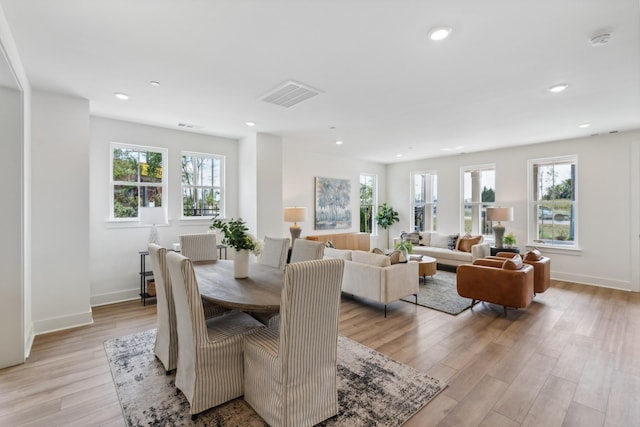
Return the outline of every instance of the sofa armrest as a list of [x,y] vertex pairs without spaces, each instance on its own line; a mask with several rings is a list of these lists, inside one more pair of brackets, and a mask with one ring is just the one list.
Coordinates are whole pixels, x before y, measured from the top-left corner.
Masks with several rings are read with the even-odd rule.
[[347,293],[380,301],[382,297],[382,291],[383,269],[389,267],[380,267],[352,261],[345,261],[345,266],[343,276],[342,291]]
[[417,262],[408,262],[406,263],[399,263],[383,268],[383,273],[382,298],[381,302],[386,304],[397,300],[407,296],[417,294],[419,289],[419,267]]
[[488,243],[478,243],[480,244],[472,245],[471,249],[472,257],[472,261],[480,258],[484,258],[490,255],[490,244]]

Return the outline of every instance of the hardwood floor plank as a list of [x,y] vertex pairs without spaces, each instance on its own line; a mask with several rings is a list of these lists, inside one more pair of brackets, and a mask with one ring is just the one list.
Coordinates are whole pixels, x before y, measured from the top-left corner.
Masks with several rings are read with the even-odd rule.
[[640,377],[626,374],[621,372],[615,372],[608,400],[605,420],[604,425],[612,427],[623,426],[630,426],[640,424]]

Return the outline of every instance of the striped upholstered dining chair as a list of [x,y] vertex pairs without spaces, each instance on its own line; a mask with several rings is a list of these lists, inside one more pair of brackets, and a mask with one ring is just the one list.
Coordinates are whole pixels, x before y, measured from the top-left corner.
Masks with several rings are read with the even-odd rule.
[[312,260],[318,260],[323,258],[325,244],[322,242],[313,241],[299,238],[294,241],[292,249],[290,263]]
[[280,327],[278,332],[270,328],[261,329],[245,338],[245,399],[270,426],[312,426],[338,413],[337,381],[337,346],[339,309],[344,261],[339,258],[293,263],[286,267],[280,311]]
[[243,395],[243,339],[251,333],[264,326],[248,314],[237,311],[232,311],[205,321],[198,284],[193,269],[192,261],[180,254],[171,252],[167,254],[168,269],[173,284],[172,289],[175,303],[178,337],[178,356],[175,385],[189,401],[192,420],[198,413]]
[[264,247],[260,256],[259,263],[261,264],[283,269],[286,264],[290,241],[290,238],[277,238],[265,236],[264,241]]

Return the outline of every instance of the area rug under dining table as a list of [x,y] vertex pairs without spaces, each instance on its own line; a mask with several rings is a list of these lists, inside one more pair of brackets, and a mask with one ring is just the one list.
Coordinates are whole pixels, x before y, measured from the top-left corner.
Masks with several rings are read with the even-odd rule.
[[[163,366],[155,357],[153,351],[156,329],[105,341],[104,345],[127,426],[267,426],[264,422],[241,397],[202,413],[192,423],[186,398],[175,386],[175,374],[166,375]],[[328,426],[400,426],[424,406],[446,387],[442,382],[341,335],[338,342],[338,384],[339,414],[320,425]]]

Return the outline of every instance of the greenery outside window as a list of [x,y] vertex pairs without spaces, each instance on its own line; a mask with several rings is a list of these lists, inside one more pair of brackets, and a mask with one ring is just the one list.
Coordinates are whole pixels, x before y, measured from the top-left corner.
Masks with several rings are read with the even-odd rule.
[[157,207],[166,206],[166,194],[167,176],[166,169],[167,149],[112,143],[111,147],[110,176],[110,220],[130,220],[139,218],[138,207]]
[[184,218],[203,217],[211,218],[224,217],[224,168],[225,160],[224,156],[198,153],[183,152],[181,157],[182,203],[182,213]]
[[377,200],[377,178],[375,175],[367,174],[360,174],[360,232],[364,232],[377,235],[373,220],[376,214]]
[[483,165],[466,167],[462,168],[463,195],[462,198],[462,229],[464,233],[479,234],[490,236],[493,232],[491,222],[486,220],[486,208],[495,205],[495,165],[490,165]]
[[577,248],[577,231],[576,222],[577,210],[576,183],[577,156],[562,157],[533,160],[529,160],[530,192],[530,215],[529,240],[533,245],[563,248]]
[[412,204],[411,209],[413,213],[411,227],[415,231],[435,231],[437,228],[437,173],[433,171],[427,172],[416,172],[412,173],[412,197],[411,195]]

